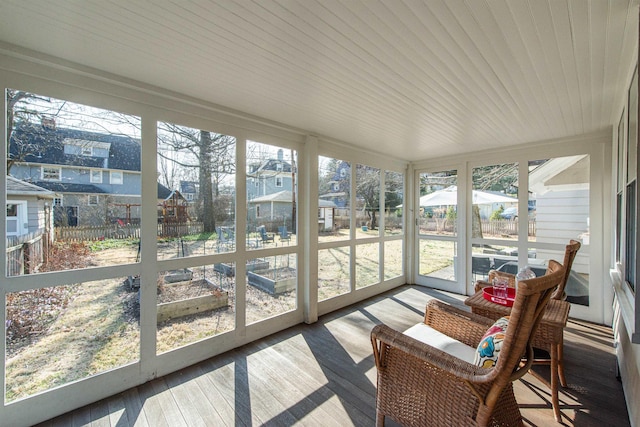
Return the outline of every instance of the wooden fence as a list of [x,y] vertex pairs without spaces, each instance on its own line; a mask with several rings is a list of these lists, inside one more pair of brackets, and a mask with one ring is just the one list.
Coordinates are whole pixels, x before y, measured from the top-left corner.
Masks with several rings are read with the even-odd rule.
[[16,276],[24,274],[31,274],[35,272],[37,268],[43,264],[48,250],[48,246],[46,236],[42,231],[36,231],[23,236],[15,237],[7,237],[6,258],[7,276]]
[[[98,226],[54,227],[55,241],[62,241],[73,242],[82,241],[94,241],[108,239],[140,239],[140,225],[122,225],[114,224],[112,225]],[[161,223],[157,225],[157,235],[160,237],[176,237],[200,233],[204,230],[203,223],[199,222],[192,222],[188,223]]]
[[[481,221],[483,235],[498,236],[512,236],[517,235],[519,221],[517,220],[495,220],[491,221],[485,220]],[[535,236],[536,230],[536,220],[528,220],[528,236]]]
[[[482,234],[486,237],[498,237],[516,236],[518,232],[518,227],[519,221],[517,220],[481,220]],[[438,220],[431,218],[421,223],[420,227],[422,231],[431,232],[437,232],[452,233],[456,231],[455,222],[449,221],[444,222],[442,218]],[[528,236],[535,236],[536,230],[536,221],[531,219],[528,223]]]

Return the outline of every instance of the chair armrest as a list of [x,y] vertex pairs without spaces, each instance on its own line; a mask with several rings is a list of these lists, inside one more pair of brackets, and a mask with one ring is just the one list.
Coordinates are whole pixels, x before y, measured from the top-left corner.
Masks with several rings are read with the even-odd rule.
[[[450,375],[475,383],[481,383],[489,379],[483,377],[491,374],[492,369],[486,369],[469,363],[391,328],[383,324],[379,324],[374,327],[371,333],[371,339],[374,351],[374,357],[377,369],[382,372],[386,366],[386,353],[391,349],[400,351],[416,358],[441,370]],[[393,360],[399,360],[395,356]]]
[[446,335],[472,347],[476,347],[489,327],[493,325],[494,320],[455,307],[437,300],[432,300],[427,303],[424,322],[427,325],[445,334]]
[[508,287],[515,287],[516,281],[516,276],[512,274],[497,270],[491,270],[488,275],[488,281],[480,280],[477,281],[474,287],[474,291],[477,292],[483,288],[488,286],[492,286],[493,280],[496,277],[500,277],[505,278],[509,281]]
[[491,286],[492,286],[492,284],[486,281],[481,280],[477,280],[474,286],[474,291],[477,292],[486,287]]

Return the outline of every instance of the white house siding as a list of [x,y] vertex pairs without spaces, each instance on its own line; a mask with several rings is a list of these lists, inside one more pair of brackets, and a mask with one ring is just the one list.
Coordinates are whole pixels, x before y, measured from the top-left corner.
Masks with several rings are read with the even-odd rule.
[[[29,197],[28,200],[27,214],[28,222],[28,231],[31,233],[40,230],[44,230],[45,226],[45,219],[44,202],[43,200],[39,200],[35,197]],[[51,204],[51,201],[48,202]]]
[[[551,191],[536,197],[536,230],[537,242],[560,244],[566,245],[572,238],[583,242],[583,247],[574,260],[572,270],[578,273],[589,274],[589,258],[584,246],[588,239],[589,199],[589,189],[579,190]],[[546,259],[558,257],[558,252],[538,250],[538,258]]]
[[[625,395],[629,417],[632,426],[640,426],[640,405],[638,405],[636,396],[640,396],[640,345],[631,343],[629,337],[625,324],[621,316],[615,316],[613,325],[616,343],[616,351],[623,388]],[[619,306],[616,304],[617,310],[621,310]]]

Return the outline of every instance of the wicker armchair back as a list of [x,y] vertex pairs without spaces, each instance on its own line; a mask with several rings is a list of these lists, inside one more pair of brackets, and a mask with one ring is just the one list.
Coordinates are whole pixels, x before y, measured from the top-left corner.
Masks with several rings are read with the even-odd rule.
[[[487,369],[467,362],[393,329],[384,324],[375,326],[371,334],[375,362],[377,367],[376,426],[383,426],[385,417],[389,416],[403,425],[418,426],[451,426],[522,425],[522,418],[513,391],[512,382],[526,373],[534,360],[531,340],[552,293],[561,281],[565,270],[557,261],[550,261],[547,272],[544,276],[519,282],[518,289],[498,361],[495,367]],[[475,348],[488,328],[493,324],[493,320],[465,311],[433,299],[427,305],[424,323],[442,333]],[[522,355],[526,355],[526,363],[521,365]]]

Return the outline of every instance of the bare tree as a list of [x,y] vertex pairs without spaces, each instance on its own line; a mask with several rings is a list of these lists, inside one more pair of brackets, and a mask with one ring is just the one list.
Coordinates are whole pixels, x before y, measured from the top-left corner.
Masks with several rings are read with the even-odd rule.
[[377,219],[376,215],[380,208],[380,184],[381,180],[380,169],[370,167],[358,164],[356,168],[356,193],[357,197],[363,199],[365,206],[365,212],[369,220],[371,230],[377,228]]
[[57,111],[44,111],[40,109],[33,108],[32,106],[35,101],[39,101],[47,103],[51,100],[28,92],[11,89],[6,89],[6,119],[7,129],[6,148],[7,169],[6,173],[9,174],[12,167],[16,162],[21,162],[29,155],[35,153],[36,146],[32,142],[30,138],[14,138],[12,147],[12,138],[14,131],[16,125],[21,124],[25,126],[31,123],[53,124],[55,116],[60,113],[62,106],[58,107]]
[[214,232],[216,227],[216,218],[220,217],[225,204],[215,202],[220,196],[220,187],[224,179],[235,172],[235,137],[220,134],[162,122],[158,133],[159,145],[158,155],[163,166],[166,183],[173,182],[174,178],[188,175],[190,170],[196,172],[199,185],[198,199],[196,203],[197,218],[204,224],[204,232]]

